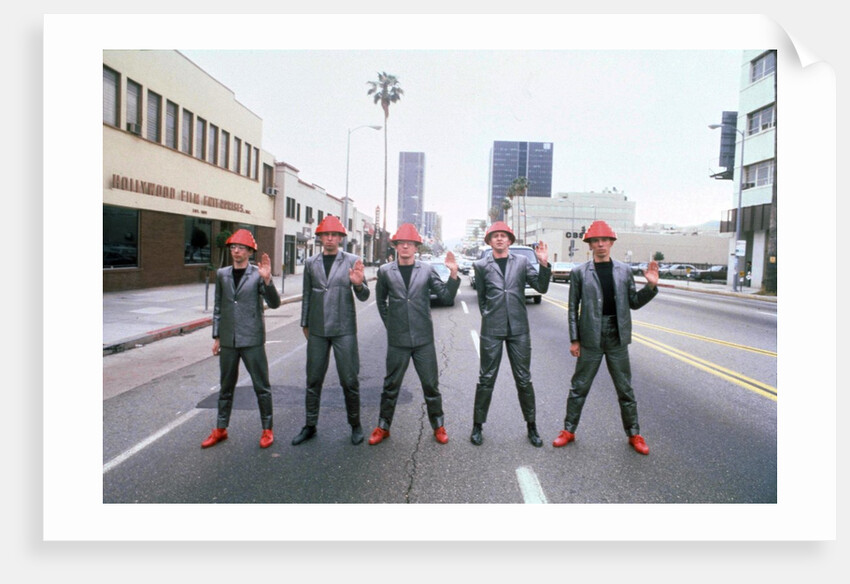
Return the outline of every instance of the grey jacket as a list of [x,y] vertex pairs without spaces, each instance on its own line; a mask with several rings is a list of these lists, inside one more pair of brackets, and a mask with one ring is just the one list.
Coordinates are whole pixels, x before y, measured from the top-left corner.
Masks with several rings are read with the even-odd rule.
[[541,294],[547,293],[551,274],[551,267],[540,265],[538,272],[525,256],[509,254],[504,277],[493,256],[489,255],[473,263],[479,308],[481,315],[481,336],[500,336],[525,334],[529,332],[525,293],[526,282]]
[[460,285],[460,280],[450,278],[447,283],[443,282],[435,270],[426,263],[416,260],[410,278],[407,288],[396,261],[382,265],[378,270],[376,288],[376,295],[378,310],[387,331],[389,345],[400,347],[416,347],[433,342],[434,338],[430,306],[430,296],[433,290],[441,303],[448,304],[453,301]]
[[217,270],[216,277],[214,308],[212,323],[212,337],[219,338],[221,347],[247,347],[265,344],[265,328],[263,314],[263,298],[270,308],[280,307],[280,297],[274,284],[265,285],[255,265],[250,263],[240,281],[237,289],[234,284],[232,265]]
[[[572,269],[570,278],[568,314],[570,341],[580,341],[582,346],[594,349],[601,349],[601,325],[603,305],[603,291],[592,260]],[[637,292],[630,265],[612,259],[618,331],[621,345],[630,344],[632,327],[631,310],[641,308],[657,295],[659,289],[646,286]]]
[[331,337],[357,334],[357,329],[354,302],[354,294],[360,302],[367,300],[371,294],[365,279],[360,290],[356,290],[349,280],[349,270],[353,268],[358,258],[355,254],[339,251],[328,276],[326,276],[321,252],[307,259],[304,265],[301,313],[301,326],[309,328],[310,334],[325,337]]

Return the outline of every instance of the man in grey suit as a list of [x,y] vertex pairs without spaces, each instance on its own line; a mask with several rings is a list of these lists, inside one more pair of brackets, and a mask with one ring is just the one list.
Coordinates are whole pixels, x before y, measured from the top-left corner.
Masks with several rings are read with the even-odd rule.
[[629,265],[611,259],[611,248],[617,238],[616,234],[606,222],[599,220],[593,222],[583,237],[593,255],[593,259],[572,270],[570,280],[568,320],[569,318],[570,352],[577,360],[567,401],[564,429],[553,442],[553,446],[562,447],[575,440],[575,434],[586,398],[604,356],[617,393],[623,426],[630,445],[640,454],[649,455],[649,448],[640,432],[635,395],[631,382],[631,373],[628,346],[631,341],[631,310],[639,309],[653,299],[658,293],[657,285],[659,276],[657,262],[652,261],[644,272],[647,285],[638,291]]
[[228,438],[227,430],[232,409],[234,392],[238,377],[239,364],[241,359],[250,375],[258,403],[263,431],[260,440],[260,446],[267,449],[273,442],[273,410],[265,343],[265,335],[263,298],[270,308],[280,307],[280,298],[277,290],[271,281],[271,266],[269,256],[263,253],[258,267],[249,263],[249,256],[258,249],[252,233],[245,229],[239,229],[225,242],[232,256],[232,265],[218,270],[216,276],[214,309],[212,325],[213,355],[220,355],[220,388],[216,427],[202,445],[204,449]]
[[451,251],[446,254],[445,264],[450,270],[449,280],[445,284],[432,266],[416,259],[415,255],[422,240],[414,225],[405,222],[391,239],[396,251],[396,261],[382,265],[378,271],[376,289],[378,311],[387,331],[386,375],[383,383],[378,424],[370,436],[369,445],[375,445],[388,438],[400,388],[412,357],[422,387],[428,416],[436,441],[442,444],[448,443],[438,379],[438,368],[430,306],[432,292],[436,293],[439,302],[448,305],[452,303],[459,288],[458,265]]
[[502,344],[506,347],[519,398],[520,407],[527,425],[528,438],[533,445],[539,447],[542,443],[536,425],[535,396],[530,374],[531,342],[525,295],[526,283],[542,294],[547,292],[552,268],[548,263],[548,246],[540,241],[534,250],[539,263],[539,273],[525,256],[510,253],[510,245],[515,242],[515,235],[506,223],[497,220],[485,232],[485,242],[492,247],[492,254],[475,262],[473,266],[481,320],[479,381],[475,393],[473,429],[470,437],[472,444],[481,445],[483,441],[482,428],[486,420],[502,356]]
[[306,424],[292,441],[292,445],[298,445],[316,435],[322,387],[329,363],[330,350],[333,349],[337,370],[345,401],[348,422],[351,427],[351,443],[360,444],[364,438],[360,418],[359,371],[359,355],[354,297],[365,302],[371,295],[365,279],[363,263],[357,256],[340,250],[340,243],[347,232],[337,217],[328,214],[316,228],[323,250],[304,262],[301,324],[307,343],[306,382]]

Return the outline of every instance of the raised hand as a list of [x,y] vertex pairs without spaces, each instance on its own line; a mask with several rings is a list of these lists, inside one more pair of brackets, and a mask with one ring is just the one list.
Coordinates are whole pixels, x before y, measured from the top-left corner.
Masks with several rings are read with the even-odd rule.
[[450,251],[448,251],[445,256],[444,263],[450,271],[450,277],[455,278],[457,277],[458,268],[458,264],[453,253]]
[[260,262],[258,265],[259,274],[263,279],[265,284],[269,284],[271,279],[271,266],[270,259],[267,253],[263,253],[261,257]]
[[543,266],[548,265],[548,246],[544,241],[540,241],[535,249],[535,253],[537,257],[539,263]]
[[364,266],[361,260],[357,259],[354,265],[354,267],[349,270],[349,275],[350,281],[353,285],[358,287],[362,285],[365,280]]
[[644,270],[643,274],[647,282],[651,287],[655,287],[657,284],[659,279],[659,275],[658,262],[654,261],[650,261],[648,267]]

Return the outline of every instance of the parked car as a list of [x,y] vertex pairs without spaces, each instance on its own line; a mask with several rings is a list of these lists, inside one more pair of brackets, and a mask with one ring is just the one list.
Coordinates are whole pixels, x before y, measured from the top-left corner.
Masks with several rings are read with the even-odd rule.
[[692,277],[696,280],[710,283],[714,281],[727,282],[728,268],[726,265],[716,265],[704,270],[698,270]]
[[[539,272],[539,264],[534,249],[528,246],[514,245],[509,247],[509,252],[512,254],[522,255],[526,257],[535,269]],[[525,290],[525,296],[526,300],[531,298],[536,305],[542,303],[542,295],[526,283]],[[475,272],[473,268],[470,271],[470,285],[475,289]],[[486,257],[492,253],[492,249],[488,249],[483,252],[481,258]]]
[[[434,268],[444,283],[446,283],[450,277],[450,270],[442,260],[438,261],[432,260],[423,262],[425,264]],[[438,295],[431,291],[430,298],[432,304],[438,301]],[[448,304],[438,303],[441,305],[454,306],[454,299],[452,302]]]
[[662,278],[685,279],[690,279],[697,272],[697,268],[690,264],[673,264],[659,270],[659,276]]
[[639,263],[632,263],[631,268],[633,275],[643,275],[644,271],[648,266],[648,262],[643,262]]
[[551,281],[555,282],[559,281],[569,282],[571,271],[576,264],[572,262],[555,262],[552,264]]
[[458,265],[458,272],[468,276],[472,265],[472,260],[465,258],[461,258],[457,261]]

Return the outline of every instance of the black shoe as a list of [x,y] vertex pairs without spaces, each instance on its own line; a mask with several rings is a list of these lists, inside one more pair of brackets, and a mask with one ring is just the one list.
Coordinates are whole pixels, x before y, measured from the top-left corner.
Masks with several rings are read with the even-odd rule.
[[533,446],[537,447],[541,447],[543,443],[539,435],[535,425],[531,424],[528,428],[528,436],[529,440]]
[[473,428],[470,439],[473,444],[477,446],[481,445],[483,442],[482,427],[477,425],[476,424]]
[[351,439],[351,443],[355,445],[359,444],[363,442],[364,438],[363,430],[361,425],[357,425],[352,427]]
[[292,440],[291,445],[298,445],[316,435],[317,431],[315,426],[304,426],[299,434]]

